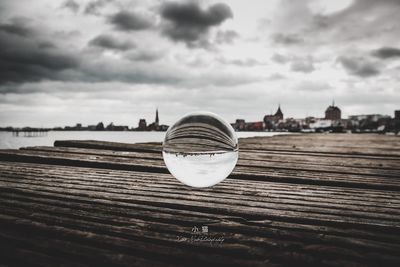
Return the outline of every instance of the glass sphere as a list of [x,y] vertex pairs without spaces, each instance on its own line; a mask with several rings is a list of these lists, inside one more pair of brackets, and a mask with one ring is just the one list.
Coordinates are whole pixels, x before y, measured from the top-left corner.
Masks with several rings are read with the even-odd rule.
[[233,171],[238,159],[238,140],[235,132],[231,125],[219,116],[210,112],[195,112],[187,115],[178,120],[175,124],[168,129],[163,144],[163,158],[166,165],[171,174],[181,182],[189,186],[196,187],[207,187],[212,186],[222,181]]

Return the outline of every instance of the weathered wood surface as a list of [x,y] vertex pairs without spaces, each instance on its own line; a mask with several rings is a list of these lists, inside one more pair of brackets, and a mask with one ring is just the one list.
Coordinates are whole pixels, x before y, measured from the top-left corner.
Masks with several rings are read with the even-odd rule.
[[[0,265],[11,266],[201,266],[267,266],[271,265],[310,266],[400,266],[400,138],[396,136],[331,134],[327,135],[311,134],[279,136],[271,138],[240,139],[240,159],[232,175],[223,182],[211,188],[193,189],[179,183],[168,172],[162,160],[160,143],[132,144],[134,145],[92,141],[57,141],[54,147],[32,147],[19,150],[0,150]],[[191,241],[193,227],[208,226],[208,238],[224,238],[223,242]]]

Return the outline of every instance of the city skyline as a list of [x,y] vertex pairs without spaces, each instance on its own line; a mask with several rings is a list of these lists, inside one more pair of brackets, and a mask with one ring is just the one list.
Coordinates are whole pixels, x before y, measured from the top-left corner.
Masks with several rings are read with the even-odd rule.
[[[262,119],[258,118],[254,120],[248,120],[240,116],[231,121],[226,121],[232,125],[244,124],[251,125],[256,127],[260,127],[264,130],[271,126],[271,123],[277,125],[282,122],[305,121],[321,121],[325,123],[328,121],[345,123],[352,120],[357,120],[360,118],[383,118],[398,121],[400,117],[400,110],[394,110],[393,115],[372,113],[358,114],[353,114],[346,117],[342,116],[342,111],[339,106],[335,104],[335,100],[332,100],[332,103],[326,107],[323,116],[314,116],[296,117],[286,116],[282,111],[281,105],[279,103],[275,112],[268,113],[264,114]],[[130,123],[124,124],[114,123],[114,121],[107,122],[102,120],[96,123],[91,122],[86,124],[79,122],[66,125],[61,125],[46,127],[38,127],[33,125],[15,126],[11,125],[5,126],[0,126],[1,130],[5,130],[29,128],[35,129],[72,130],[100,130],[123,131],[127,130],[150,131],[166,131],[171,124],[166,124],[160,121],[159,110],[157,106],[154,114],[154,120],[141,117],[135,125],[135,123],[131,124]]]
[[202,109],[216,113],[230,122],[240,118],[250,121],[258,121],[265,115],[274,112],[280,102],[286,117],[303,118],[308,116],[321,117],[333,98],[342,111],[342,117],[361,114],[380,114],[393,116],[393,111],[399,109],[400,97],[399,77],[400,63],[400,28],[397,17],[400,10],[400,1],[346,0],[331,1],[313,0],[301,1],[291,0],[271,1],[255,0],[250,3],[239,0],[166,1],[90,0],[80,1],[68,0],[56,1],[50,0],[26,1],[26,5],[19,1],[4,0],[0,4],[0,126],[15,126],[52,127],[79,122],[86,125],[100,121],[122,125],[136,125],[140,118],[153,119],[155,106],[159,108],[162,123],[170,125],[186,113]]
[[[126,123],[122,123],[117,120],[107,120],[101,119],[97,121],[92,121],[84,122],[80,121],[76,122],[72,122],[64,124],[49,125],[45,126],[43,124],[39,125],[34,123],[26,124],[21,123],[20,125],[16,124],[0,124],[0,127],[11,127],[20,128],[25,127],[46,128],[69,127],[73,127],[79,124],[89,126],[94,126],[98,123],[103,123],[105,126],[110,124],[128,126],[134,128],[143,120],[147,123],[152,123],[159,120],[159,108],[155,107],[152,112],[154,113],[147,116],[138,115],[136,116],[130,116],[137,118],[136,122],[131,120],[131,121]],[[252,121],[256,122],[259,121],[263,121],[265,116],[271,116],[276,115],[277,110],[284,109],[285,118],[297,119],[314,118],[321,119],[325,119],[327,107],[328,108],[332,106],[339,107],[333,99],[331,104],[326,105],[319,113],[318,115],[308,114],[308,113],[304,116],[297,115],[291,116],[286,111],[286,107],[282,107],[280,103],[276,105],[275,109],[271,108],[269,112],[261,113],[249,118],[244,116],[239,115],[235,118],[232,114],[228,117],[234,118],[230,120],[225,118],[224,119],[228,122],[232,123],[238,119],[243,120],[247,122]],[[386,114],[370,112],[355,114],[348,114],[340,108],[341,112],[341,118],[346,119],[353,116],[368,115],[379,115],[393,117],[398,110],[393,110],[390,114]],[[197,112],[202,110],[193,110],[181,115],[176,116],[175,115],[176,119],[170,122],[165,121],[161,120],[160,124],[167,125],[171,125],[183,116],[188,114],[192,112]],[[161,116],[171,117],[174,118],[174,116],[169,116],[166,114],[161,114]],[[153,120],[155,116],[156,120]]]

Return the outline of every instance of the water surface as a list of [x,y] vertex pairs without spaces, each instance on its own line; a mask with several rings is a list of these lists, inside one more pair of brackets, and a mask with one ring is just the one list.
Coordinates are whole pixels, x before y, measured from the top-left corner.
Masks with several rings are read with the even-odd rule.
[[[13,136],[11,132],[0,132],[0,149],[17,149],[22,147],[35,146],[53,146],[55,140],[93,140],[117,142],[128,143],[155,142],[162,142],[165,136],[165,132],[141,132],[123,131],[119,132],[105,131],[50,131],[45,136],[35,137],[24,137],[22,132],[19,137]],[[283,133],[270,132],[237,132],[238,137],[272,136]]]

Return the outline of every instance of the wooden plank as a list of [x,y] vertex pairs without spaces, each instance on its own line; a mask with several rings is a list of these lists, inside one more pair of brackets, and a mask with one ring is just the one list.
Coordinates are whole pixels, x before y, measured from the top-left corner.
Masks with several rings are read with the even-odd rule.
[[[256,238],[248,237],[236,230],[232,233],[224,232],[213,225],[209,229],[219,229],[218,233],[224,235],[226,242],[218,246],[212,246],[212,251],[203,243],[196,243],[187,245],[179,243],[174,246],[173,243],[176,238],[175,234],[155,233],[158,228],[167,229],[168,225],[158,225],[152,226],[152,222],[144,221],[140,223],[150,226],[151,231],[143,231],[139,228],[136,234],[132,226],[137,222],[130,220],[122,226],[120,221],[101,223],[97,222],[93,223],[86,218],[73,219],[69,222],[85,232],[86,236],[82,237],[79,232],[64,226],[68,224],[68,219],[59,214],[52,214],[46,211],[40,212],[35,205],[35,213],[28,219],[37,223],[47,223],[43,231],[48,234],[49,225],[57,225],[55,235],[67,238],[75,234],[84,245],[89,238],[93,256],[99,254],[98,247],[103,247],[105,242],[119,245],[113,248],[121,254],[129,253],[135,255],[135,249],[138,245],[138,240],[146,239],[147,247],[140,249],[139,253],[147,255],[147,261],[152,256],[170,263],[172,257],[174,263],[187,262],[189,258],[203,264],[218,263],[224,265],[249,265],[256,266],[264,264],[268,261],[276,261],[287,252],[293,253],[294,256],[286,256],[284,261],[291,262],[318,263],[324,261],[320,258],[328,254],[340,261],[345,259],[349,261],[357,259],[362,262],[375,261],[396,262],[395,254],[398,248],[391,247],[381,243],[354,239],[343,242],[333,236],[323,236],[324,243],[313,241],[313,234],[296,236],[293,232],[280,231],[274,234],[272,238],[259,236]],[[174,247],[178,245],[182,251],[176,253],[176,259],[172,249],[167,250],[171,254],[165,255],[158,252],[165,250],[164,246],[156,246],[151,244],[165,242],[168,247]],[[379,256],[362,256],[373,251],[380,253]],[[305,261],[296,259],[296,255],[301,255],[308,259]],[[223,256],[213,257],[213,253],[224,255],[229,255],[229,259]],[[303,246],[300,240],[307,241],[309,246]],[[10,213],[16,214],[18,210],[9,209]],[[292,240],[287,240],[287,235],[292,235]],[[342,249],[337,248],[338,243],[342,243]],[[87,231],[91,231],[88,239]],[[22,209],[21,214],[27,214]],[[65,227],[61,229],[60,223]],[[363,255],[357,254],[364,251]],[[222,225],[224,229],[228,225]],[[92,240],[94,236],[98,240]],[[54,221],[57,215],[58,220]],[[98,217],[102,217],[101,212]],[[180,229],[178,233],[182,234]],[[240,246],[234,244],[241,244]]]
[[400,139],[398,136],[394,136],[371,134],[360,135],[354,134],[294,134],[296,135],[274,136],[268,139],[258,137],[241,139],[240,146],[246,149],[261,150],[268,150],[293,151],[314,152],[332,154],[361,155],[365,155],[387,157],[400,157]]
[[[394,136],[370,134],[293,134],[291,135],[283,135],[268,137],[240,138],[239,145],[241,150],[271,151],[282,152],[301,152],[323,154],[327,155],[336,154],[355,156],[370,156],[400,158],[400,137]],[[104,149],[124,151],[156,152],[161,150],[161,143],[120,144],[122,143],[76,140],[66,140],[64,141],[56,141],[54,146],[74,147],[81,148]]]
[[100,149],[118,151],[146,152],[149,153],[159,153],[161,150],[161,143],[141,143],[131,144],[112,142],[106,142],[90,140],[59,140],[54,143],[54,147],[69,147],[93,149]]
[[[259,153],[250,152],[245,150],[239,153],[239,165],[243,161],[250,161],[256,165],[261,166],[271,166],[282,167],[289,166],[299,168],[307,168],[310,170],[320,170],[324,171],[329,170],[350,171],[362,174],[365,169],[367,174],[372,172],[375,173],[393,175],[399,178],[400,174],[400,159],[376,159],[361,158],[363,159],[344,157],[340,156],[334,157],[331,156],[327,157],[311,155],[293,155],[285,153],[284,154],[270,153],[269,152]],[[67,147],[44,147],[30,147],[22,148],[22,150],[29,150],[78,154],[102,155],[118,157],[134,158],[158,160],[162,160],[161,153],[130,152],[128,151],[118,151],[95,149],[86,149]],[[336,164],[332,167],[332,159],[334,158]]]
[[[344,170],[340,171],[330,170],[325,168],[313,170],[312,168],[294,168],[289,165],[280,167],[273,164],[267,165],[264,161],[258,165],[250,161],[241,160],[231,175],[232,178],[249,180],[287,182],[291,183],[312,184],[364,188],[369,188],[393,190],[400,190],[400,180],[396,179],[397,175],[397,170],[388,170],[382,174],[372,171],[358,173]],[[152,159],[124,156],[114,157],[114,155],[101,154],[75,153],[66,153],[58,151],[22,150],[2,150],[0,153],[0,161],[14,161],[74,166],[102,168],[110,169],[129,170],[160,173],[169,173],[160,157]]]
[[[0,241],[1,261],[4,265],[55,266],[67,265],[82,266],[90,265],[135,266],[186,266],[189,261],[195,266],[213,265],[230,266],[291,266],[295,265],[306,266],[400,266],[400,175],[399,137],[379,135],[291,135],[268,138],[240,139],[241,151],[238,164],[230,178],[211,188],[195,189],[182,185],[167,172],[162,159],[160,144],[124,144],[90,141],[59,141],[56,147],[34,147],[21,150],[0,150]],[[209,236],[225,238],[223,243],[195,242],[182,241],[178,235],[191,239],[193,227],[209,226]]]
[[[181,244],[175,244],[184,251],[168,251],[168,255],[177,260],[171,263],[179,265],[188,260],[179,253],[191,255],[189,251],[197,251],[193,257],[200,263],[204,264],[212,262],[235,264],[232,258],[247,258],[244,262],[236,263],[242,265],[265,264],[267,259],[270,263],[302,264],[362,264],[381,263],[394,264],[399,262],[397,254],[400,242],[399,235],[393,235],[399,227],[398,223],[392,225],[378,222],[368,226],[362,218],[351,224],[346,219],[325,221],[317,220],[312,221],[304,217],[310,215],[293,216],[289,222],[283,218],[287,215],[284,206],[277,208],[275,212],[281,212],[283,220],[278,220],[279,216],[270,216],[270,211],[264,207],[271,200],[253,199],[264,205],[262,215],[250,216],[254,207],[239,205],[233,208],[211,198],[217,195],[226,202],[231,201],[226,192],[225,196],[213,191],[218,189],[219,185],[201,192],[184,187],[167,175],[157,178],[153,176],[153,183],[148,182],[156,187],[156,191],[165,192],[175,190],[182,195],[186,192],[197,193],[193,196],[187,195],[181,197],[169,195],[160,195],[145,190],[141,193],[137,190],[146,184],[145,179],[136,177],[145,174],[138,172],[113,171],[108,176],[105,170],[100,173],[95,169],[65,167],[15,163],[1,164],[6,171],[13,164],[15,176],[7,178],[8,182],[1,181],[2,188],[1,201],[2,214],[7,214],[25,222],[20,229],[30,226],[34,221],[39,234],[54,231],[53,235],[68,240],[80,240],[80,244],[88,244],[94,250],[104,247],[123,254],[129,251],[131,255],[152,251],[157,247],[153,245],[156,239],[161,251],[167,247],[175,247],[170,243],[177,242],[172,238],[177,234],[190,231],[193,223],[208,222],[211,231],[223,233],[227,241],[226,245],[212,249],[215,254],[229,255],[230,259],[198,256],[211,254],[203,243],[186,247]],[[384,196],[384,191],[348,190],[347,198],[358,197],[357,191],[364,191],[366,204],[379,204],[380,199],[384,202],[392,198],[398,201],[398,194],[388,192],[387,200],[377,197],[367,198],[368,195]],[[289,187],[286,191],[295,193],[299,190],[293,190],[295,185],[264,183],[271,193],[278,187]],[[232,197],[238,195],[244,182],[232,180],[231,190],[238,190],[231,193]],[[120,179],[132,180],[123,190],[115,184]],[[171,184],[170,189],[157,188],[160,179]],[[137,246],[145,236],[147,246],[133,251],[132,246]],[[250,181],[250,188],[259,188],[259,183]],[[312,198],[311,185],[304,191]],[[67,176],[79,179],[79,184],[75,184]],[[211,199],[209,205],[201,196]],[[8,173],[1,172],[1,177],[8,177]],[[155,253],[160,257],[168,257],[164,254]],[[275,200],[279,200],[284,194],[277,196]],[[22,166],[21,173],[15,171]],[[318,191],[321,187],[315,187],[313,191]],[[199,222],[193,215],[200,216]],[[91,181],[97,177],[97,184]],[[150,253],[144,260],[150,260]],[[42,175],[33,171],[43,171]],[[242,247],[233,246],[240,243]],[[335,188],[327,187],[328,191]],[[25,175],[31,173],[31,178]]]
[[[395,209],[389,208],[361,206],[357,209],[357,205],[348,205],[344,204],[341,210],[340,205],[333,203],[328,203],[324,205],[320,205],[304,200],[287,200],[273,199],[267,202],[256,201],[243,198],[225,198],[219,197],[210,202],[216,204],[223,204],[227,201],[240,207],[246,207],[255,211],[267,210],[272,215],[277,214],[275,210],[282,211],[288,211],[287,217],[297,216],[306,213],[317,213],[324,216],[318,216],[319,219],[328,218],[335,218],[339,216],[346,220],[349,216],[357,218],[351,221],[362,219],[366,221],[385,223],[397,225],[398,221],[393,221],[397,213]],[[184,201],[188,201],[188,205],[192,205],[193,199],[202,202],[208,202],[209,195],[202,196],[198,195],[189,197],[185,194],[168,189],[148,190],[141,190],[137,186],[134,193],[138,196],[137,200],[144,201],[152,201],[146,197],[150,195],[154,196],[156,195],[168,199]],[[124,190],[119,187],[107,190],[100,191],[100,188],[86,185],[89,189],[98,190],[98,191],[111,196],[116,192],[120,191],[123,196],[129,194],[130,190]],[[22,185],[40,190],[40,185],[44,180],[39,181],[31,181],[18,184],[19,189]],[[64,189],[68,190],[78,189],[84,186],[82,183],[77,184],[68,183]],[[6,184],[16,186],[10,181],[16,177],[7,177],[0,180]],[[62,180],[52,180],[60,184]],[[308,218],[316,218],[313,214]],[[386,212],[392,212],[389,214]],[[52,187],[52,189],[57,189]]]
[[[206,208],[211,211],[220,205],[222,206],[214,211],[218,212],[223,208],[229,210],[231,214],[236,213],[243,217],[245,214],[253,216],[279,216],[286,220],[305,217],[300,214],[307,214],[308,220],[335,221],[351,224],[354,222],[358,225],[374,225],[379,224],[396,227],[399,225],[398,218],[400,214],[397,210],[399,197],[393,199],[394,208],[363,206],[342,200],[333,204],[330,198],[313,198],[313,191],[320,189],[309,190],[306,198],[297,197],[293,199],[283,198],[286,193],[273,197],[269,197],[267,203],[264,197],[256,197],[251,198],[237,193],[235,180],[230,181],[232,193],[228,194],[220,192],[215,198],[213,188],[200,194],[195,191],[188,194],[187,187],[180,184],[169,175],[160,175],[156,178],[141,178],[141,173],[126,173],[129,179],[136,179],[125,186],[112,183],[108,184],[101,180],[109,176],[103,175],[98,177],[97,185],[94,181],[86,181],[88,174],[80,173],[83,178],[78,178],[78,184],[65,177],[59,175],[55,176],[48,174],[40,175],[36,172],[32,177],[14,170],[12,174],[8,172],[1,172],[2,176],[0,181],[12,188],[27,188],[39,190],[46,188],[50,190],[58,190],[61,186],[63,191],[72,193],[87,194],[90,190],[93,195],[98,194],[111,197],[118,195],[121,199],[128,199],[134,191],[136,201],[154,203],[161,205],[166,205],[166,200],[170,200],[171,205],[177,204],[186,205],[192,209],[201,209]],[[166,181],[173,184],[169,187],[158,187],[158,183],[162,184]],[[292,185],[283,184],[282,187],[286,187],[287,191],[295,191]],[[152,188],[145,188],[149,182],[155,183]],[[265,183],[265,188],[269,187],[270,183]],[[262,190],[268,194],[271,190]],[[393,203],[386,200],[382,203]],[[260,186],[259,182],[253,186]],[[228,201],[232,206],[226,205]],[[363,202],[368,203],[366,198]],[[394,193],[388,195],[392,197]],[[367,193],[366,197],[371,195]]]
[[[313,193],[321,192],[321,196],[341,200],[343,196],[350,196],[353,201],[359,199],[363,202],[366,196],[371,196],[377,201],[381,198],[385,199],[384,205],[397,203],[398,193],[389,191],[372,191],[375,193],[372,195],[370,190],[366,191],[362,189],[350,189],[342,188],[300,185],[294,184],[289,185],[293,189],[283,190],[287,184],[273,183],[269,183],[265,187],[263,182],[254,182],[228,179],[218,185],[219,190],[223,189],[225,190],[216,192],[235,192],[235,194],[254,196],[271,197],[264,190],[271,188],[282,190],[286,196],[293,195],[297,197],[302,195],[310,197],[307,193],[309,188],[319,188]],[[26,175],[47,175],[56,172],[63,177],[73,179],[81,174],[86,176],[85,181],[92,177],[91,182],[93,182],[105,175],[113,179],[113,183],[121,184],[128,183],[128,184],[137,183],[147,186],[151,186],[155,183],[158,187],[165,184],[173,186],[182,185],[169,175],[146,173],[141,172],[137,173],[132,172],[132,174],[137,175],[137,179],[132,180],[132,177],[127,178],[119,177],[122,173],[124,177],[131,172],[97,169],[92,169],[88,178],[87,168],[75,168],[71,169],[66,167],[47,165],[36,165],[20,163],[1,163],[3,175],[19,173]],[[207,188],[203,188],[202,191],[207,191]],[[233,182],[236,186],[231,186]],[[364,193],[368,192],[368,195]]]

